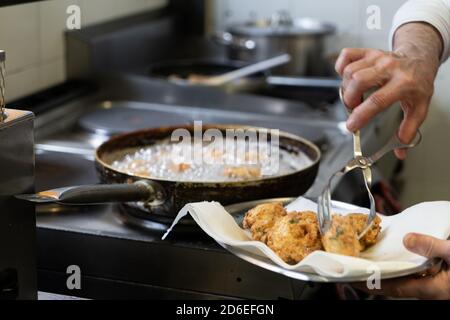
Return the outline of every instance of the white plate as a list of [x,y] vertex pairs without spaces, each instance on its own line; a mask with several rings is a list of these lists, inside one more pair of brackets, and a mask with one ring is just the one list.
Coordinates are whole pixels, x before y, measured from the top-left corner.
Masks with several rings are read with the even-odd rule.
[[[287,270],[277,265],[268,258],[250,253],[246,251],[219,243],[221,245],[230,252],[244,260],[260,267],[298,280],[317,282],[365,282],[368,277],[343,277],[337,278],[321,276],[313,273],[309,273]],[[225,209],[234,217],[238,224],[242,226],[242,222],[245,212],[259,204],[271,202],[282,202],[286,205],[296,199],[294,198],[278,198],[274,199],[268,199],[245,202],[226,206]],[[428,261],[417,267],[389,273],[382,273],[382,279],[388,279],[401,277],[411,275],[421,275],[433,273],[439,270],[442,263],[441,258]],[[357,207],[350,204],[337,201],[332,201],[333,206],[340,209],[349,210],[357,209]]]

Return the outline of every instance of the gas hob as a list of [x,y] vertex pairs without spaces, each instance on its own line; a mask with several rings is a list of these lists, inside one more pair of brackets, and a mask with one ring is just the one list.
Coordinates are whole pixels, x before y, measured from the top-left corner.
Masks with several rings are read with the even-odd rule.
[[[302,283],[256,267],[230,254],[194,226],[181,226],[164,242],[160,238],[168,226],[159,222],[138,219],[116,204],[89,206],[72,206],[50,205],[37,207],[39,290],[89,298],[182,298],[205,299],[216,298],[291,299],[310,298],[320,288],[314,285]],[[256,97],[248,95],[231,95],[214,90],[181,88],[146,79],[135,79],[121,80],[96,93],[59,106],[38,116],[36,122],[36,189],[40,190],[73,185],[98,183],[93,161],[95,148],[114,134],[142,128],[189,123],[198,120],[208,123],[245,124],[273,128],[297,134],[313,141],[321,148],[323,155],[318,176],[308,195],[316,196],[331,173],[344,163],[351,152],[351,138],[344,128],[345,113],[340,105],[334,108],[343,111],[325,115],[311,110],[302,104],[276,99]],[[83,287],[76,293],[66,288],[67,268],[71,265],[80,266]]]

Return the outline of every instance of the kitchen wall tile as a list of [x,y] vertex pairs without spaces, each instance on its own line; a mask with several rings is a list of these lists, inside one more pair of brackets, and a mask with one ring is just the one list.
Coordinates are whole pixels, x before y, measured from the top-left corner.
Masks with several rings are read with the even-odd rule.
[[50,1],[44,1],[38,5],[40,5],[39,11],[40,13],[40,49],[41,61],[44,63],[64,56],[64,49],[63,34],[66,29],[66,22],[69,15],[65,12],[70,5],[80,5],[80,0],[52,0]]
[[[35,66],[21,71],[16,73],[11,73],[6,76],[6,102],[11,101],[22,96],[42,89],[42,86],[40,82],[40,66]],[[23,108],[26,109],[26,106]]]
[[369,33],[362,34],[359,38],[358,45],[360,47],[372,48],[384,50],[389,50],[389,44],[388,37],[387,35],[376,33],[378,32],[371,33],[367,32]]
[[[381,36],[385,36],[387,37],[390,31],[393,17],[398,9],[405,1],[399,0],[360,0],[360,13],[361,17],[360,22],[359,29],[363,37],[368,35]],[[374,10],[377,10],[377,15],[379,11],[379,20],[380,24],[378,28],[369,27],[371,19],[375,12]]]
[[56,60],[40,65],[40,83],[43,88],[47,88],[51,86],[55,85],[64,81],[66,76],[65,71],[65,61],[62,57]]
[[268,18],[274,13],[281,10],[285,10],[289,11],[290,5],[290,0],[279,0],[275,1],[269,0],[226,0],[224,6],[225,11],[218,12],[224,16],[224,21],[226,24],[246,21],[250,19],[261,18]]
[[7,73],[15,73],[23,70],[26,68],[36,66],[39,62],[39,4],[33,3],[31,4],[19,5],[0,8],[0,48],[4,49],[7,53]]
[[341,0],[338,2],[335,0],[327,0],[305,1],[291,0],[292,11],[295,16],[316,18],[321,20],[335,24],[338,30],[338,34],[333,39],[330,50],[338,51],[343,47],[351,47],[358,46],[359,36],[359,32],[358,28],[360,16],[360,0]]
[[168,1],[156,0],[126,0],[128,1],[120,0],[81,0],[82,16],[83,24],[90,25],[88,24],[97,23],[113,19],[122,16],[124,16],[139,12],[145,9],[151,9],[165,5]]
[[162,6],[166,4],[167,0],[49,0],[35,3],[0,8],[0,48],[7,50],[7,97],[9,101],[63,81],[65,77],[63,33],[66,27],[65,23],[67,18],[66,8],[71,4],[81,5],[81,11],[82,26],[111,19]]

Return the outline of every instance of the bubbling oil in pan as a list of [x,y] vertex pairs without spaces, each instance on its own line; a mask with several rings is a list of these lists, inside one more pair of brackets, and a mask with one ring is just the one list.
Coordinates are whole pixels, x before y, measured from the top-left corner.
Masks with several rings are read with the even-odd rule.
[[[291,152],[280,148],[274,153],[269,143],[260,143],[246,141],[244,149],[214,148],[210,144],[204,143],[196,148],[192,143],[186,150],[186,145],[179,143],[160,143],[149,146],[131,149],[123,156],[112,163],[112,167],[121,172],[142,177],[191,182],[195,181],[208,182],[220,182],[250,180],[273,176],[278,176],[291,173],[302,169],[312,164],[312,160],[305,154],[299,151]],[[200,152],[200,158],[194,155],[195,151]]]

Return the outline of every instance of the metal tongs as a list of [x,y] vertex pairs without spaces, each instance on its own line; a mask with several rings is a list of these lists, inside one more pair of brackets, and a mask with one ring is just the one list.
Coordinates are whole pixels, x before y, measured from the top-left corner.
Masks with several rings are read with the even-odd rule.
[[5,106],[6,105],[5,100],[5,75],[6,71],[5,64],[6,55],[4,50],[0,50],[0,123],[4,121],[6,119]]
[[[359,239],[364,236],[366,232],[370,229],[372,223],[376,215],[375,201],[370,189],[372,181],[372,177],[371,166],[384,156],[386,154],[400,148],[411,148],[416,146],[421,142],[422,136],[419,130],[412,142],[408,144],[401,143],[395,133],[384,146],[374,154],[368,157],[363,156],[361,147],[360,132],[356,131],[353,135],[353,141],[354,157],[348,161],[344,167],[332,175],[322,193],[318,199],[318,214],[319,228],[322,235],[327,231],[331,224],[331,185],[334,178],[345,174],[356,169],[360,169],[363,174],[364,182],[370,201],[370,211],[365,228],[358,236]],[[341,86],[339,93],[340,97],[342,103],[349,113],[351,112],[344,102],[343,95],[343,90]]]

